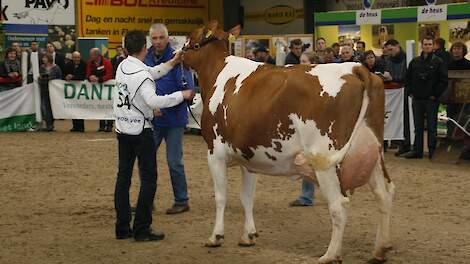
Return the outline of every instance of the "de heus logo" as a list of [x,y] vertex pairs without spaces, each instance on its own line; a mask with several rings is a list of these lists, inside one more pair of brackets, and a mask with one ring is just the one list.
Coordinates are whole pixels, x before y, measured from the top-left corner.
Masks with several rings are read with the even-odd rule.
[[373,5],[375,1],[376,0],[363,0],[363,4],[366,9],[370,9]]
[[55,5],[55,4],[59,4],[60,5],[65,9],[67,9],[69,5],[69,0],[25,0],[25,7],[28,8],[36,8],[49,9]]

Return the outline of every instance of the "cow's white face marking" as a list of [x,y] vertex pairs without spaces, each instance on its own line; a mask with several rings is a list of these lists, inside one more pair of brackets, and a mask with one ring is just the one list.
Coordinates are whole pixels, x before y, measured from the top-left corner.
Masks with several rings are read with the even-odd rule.
[[359,66],[359,63],[347,62],[349,63],[335,64],[337,63],[327,64],[320,64],[313,68],[307,73],[318,77],[319,81],[322,86],[322,92],[320,92],[320,96],[323,96],[325,92],[330,96],[335,97],[340,92],[341,88],[346,81],[342,77],[349,74],[352,74],[352,70],[355,66]]
[[217,109],[218,105],[222,103],[225,93],[224,88],[228,80],[232,78],[236,77],[236,83],[235,81],[236,88],[234,94],[238,93],[242,85],[242,82],[261,65],[264,63],[255,62],[244,58],[233,56],[229,56],[225,59],[226,65],[219,74],[214,85],[215,86],[215,90],[209,101],[209,108],[210,112],[214,115]]

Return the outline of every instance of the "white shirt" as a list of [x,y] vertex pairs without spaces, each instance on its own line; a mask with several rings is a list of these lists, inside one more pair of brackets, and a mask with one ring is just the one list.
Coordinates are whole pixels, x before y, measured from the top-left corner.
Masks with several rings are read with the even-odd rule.
[[153,110],[159,108],[165,108],[174,106],[180,104],[183,100],[183,95],[181,91],[178,91],[169,95],[161,96],[157,96],[155,92],[155,85],[154,80],[160,78],[169,72],[173,68],[167,63],[160,64],[154,67],[149,67],[135,57],[129,56],[120,63],[117,69],[115,81],[116,81],[116,86],[113,105],[116,122],[116,132],[131,135],[139,135],[144,128],[152,128]]

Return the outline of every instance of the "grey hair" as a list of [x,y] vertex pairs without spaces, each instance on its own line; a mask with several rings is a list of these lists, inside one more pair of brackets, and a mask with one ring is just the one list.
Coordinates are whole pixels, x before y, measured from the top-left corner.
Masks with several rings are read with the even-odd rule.
[[168,37],[169,36],[167,27],[164,24],[160,23],[155,23],[157,24],[152,24],[149,30],[149,34],[151,34],[152,31],[158,29],[163,30],[166,37]]

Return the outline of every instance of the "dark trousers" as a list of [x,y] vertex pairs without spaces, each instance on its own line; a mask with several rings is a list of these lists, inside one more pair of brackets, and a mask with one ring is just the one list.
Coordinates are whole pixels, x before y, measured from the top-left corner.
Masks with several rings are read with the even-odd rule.
[[73,129],[80,130],[84,130],[84,120],[82,119],[74,119],[72,120],[73,128]]
[[40,85],[41,91],[41,95],[40,93],[41,101],[41,109],[42,119],[45,120],[47,129],[52,129],[54,126],[54,120],[52,112],[49,94],[49,88],[48,83],[43,83]]
[[438,112],[439,102],[434,100],[429,100],[413,99],[413,113],[415,128],[415,135],[414,150],[422,155],[423,151],[424,129],[424,123],[426,119],[426,123],[428,132],[428,147],[431,152],[435,149],[436,145],[437,137],[437,118]]
[[106,130],[107,129],[111,130],[113,126],[113,121],[111,120],[101,120],[99,121],[100,125],[100,129],[102,130]]
[[153,138],[153,133],[151,129],[144,129],[143,133],[137,136],[117,134],[118,144],[119,170],[117,175],[117,179],[115,189],[115,207],[117,216],[116,229],[116,233],[125,233],[130,229],[131,213],[129,199],[129,190],[131,183],[132,172],[135,159],[137,158],[141,183],[135,215],[133,228],[135,234],[141,234],[147,232],[152,223],[152,206],[156,191],[156,180],[157,180],[155,144]]
[[405,92],[404,105],[404,139],[402,143],[402,148],[406,149],[410,149],[411,148],[410,131],[410,122],[409,117],[410,113],[409,104],[409,97],[408,93]]

